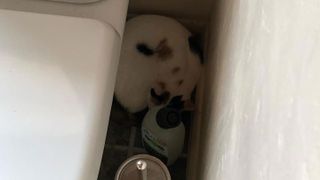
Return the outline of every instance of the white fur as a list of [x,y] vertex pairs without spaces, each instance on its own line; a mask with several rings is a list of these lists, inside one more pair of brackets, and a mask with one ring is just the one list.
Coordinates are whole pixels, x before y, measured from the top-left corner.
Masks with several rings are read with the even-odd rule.
[[[158,95],[163,91],[156,82],[161,81],[166,82],[166,91],[170,92],[171,98],[178,95],[183,95],[183,100],[188,100],[200,76],[201,66],[199,57],[190,51],[188,39],[191,35],[191,33],[179,23],[173,19],[161,16],[151,15],[143,15],[132,19],[127,22],[124,37],[118,72],[117,81],[115,89],[115,95],[120,104],[126,108],[130,112],[136,112],[153,105],[150,100],[150,91],[153,87]],[[138,51],[136,48],[137,43],[144,43],[154,50],[163,38],[166,38],[168,46],[173,50],[173,57],[164,61],[157,56],[146,56]],[[173,75],[171,72],[174,67],[180,67],[181,69],[178,73]],[[184,80],[184,83],[180,86],[176,85],[179,80]]]

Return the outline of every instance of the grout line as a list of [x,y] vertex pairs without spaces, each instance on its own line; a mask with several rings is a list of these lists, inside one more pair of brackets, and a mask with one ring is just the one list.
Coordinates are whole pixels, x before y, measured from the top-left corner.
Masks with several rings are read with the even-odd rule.
[[132,156],[133,154],[133,150],[135,141],[136,133],[136,127],[132,126],[134,127],[131,127],[129,143],[127,154],[127,156],[128,158]]

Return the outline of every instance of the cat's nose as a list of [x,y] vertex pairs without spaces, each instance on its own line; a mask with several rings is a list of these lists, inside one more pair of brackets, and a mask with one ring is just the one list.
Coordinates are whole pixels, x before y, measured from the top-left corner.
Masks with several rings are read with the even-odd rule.
[[170,97],[170,93],[167,91],[165,91],[159,95],[157,94],[153,88],[152,88],[150,92],[151,96],[151,103],[155,105],[157,105],[166,104],[168,101]]

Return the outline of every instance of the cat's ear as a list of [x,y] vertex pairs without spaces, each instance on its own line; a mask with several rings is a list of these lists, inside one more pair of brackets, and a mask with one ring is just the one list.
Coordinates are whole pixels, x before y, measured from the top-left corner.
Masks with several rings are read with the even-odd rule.
[[194,53],[198,55],[201,61],[201,64],[203,64],[204,58],[202,47],[201,39],[201,35],[199,34],[193,34],[195,35],[191,35],[188,39],[188,42],[190,50]]

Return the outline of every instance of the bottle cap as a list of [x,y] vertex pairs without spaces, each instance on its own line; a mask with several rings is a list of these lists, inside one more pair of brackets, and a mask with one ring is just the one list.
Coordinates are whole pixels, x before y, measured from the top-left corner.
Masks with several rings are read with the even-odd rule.
[[161,109],[160,109],[157,114],[156,117],[157,124],[162,128],[165,129],[169,129],[174,128],[180,125],[181,121],[180,117],[180,113],[176,110],[172,108],[165,107]]
[[171,180],[171,178],[168,170],[166,166],[158,159],[154,157],[149,155],[141,154],[142,155],[137,155],[130,158],[123,163],[118,170],[115,177],[115,180]]

